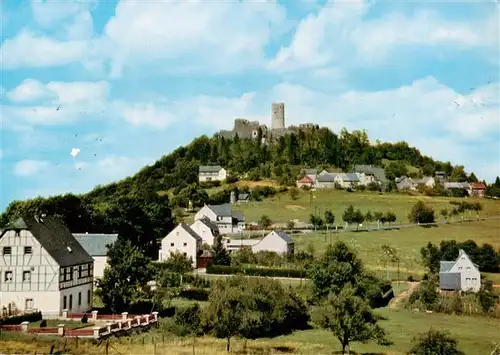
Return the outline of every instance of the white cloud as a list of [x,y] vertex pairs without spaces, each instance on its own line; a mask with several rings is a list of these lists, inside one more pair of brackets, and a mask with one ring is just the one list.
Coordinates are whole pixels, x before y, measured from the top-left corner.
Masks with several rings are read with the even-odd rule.
[[36,174],[41,172],[50,166],[50,164],[48,161],[36,160],[24,160],[17,162],[14,168],[14,174],[21,177],[28,177]]
[[88,45],[86,41],[79,40],[65,41],[58,40],[23,29],[13,38],[9,38],[4,40],[0,48],[0,66],[4,69],[10,69],[22,67],[45,67],[60,66],[79,61],[84,58]]
[[74,21],[66,26],[66,36],[68,40],[86,40],[92,38],[94,33],[93,24],[93,20],[91,14],[87,11],[79,13],[75,16]]
[[49,27],[53,25],[58,24],[69,17],[72,17],[85,10],[88,9],[91,4],[91,2],[75,0],[66,2],[62,2],[58,0],[31,0],[31,9],[35,20],[41,27]]
[[50,94],[45,85],[38,81],[33,79],[25,79],[22,83],[12,90],[7,93],[8,98],[12,101],[17,102],[31,102],[36,101],[40,99],[47,98]]
[[498,20],[494,11],[488,19],[452,21],[430,11],[417,11],[411,16],[393,12],[370,20],[364,18],[371,6],[368,1],[328,1],[318,14],[308,16],[298,25],[293,38],[288,46],[282,47],[274,59],[269,62],[269,68],[282,71],[306,67],[319,67],[331,64],[354,65],[372,65],[388,60],[395,49],[410,46],[428,47],[433,46],[448,46],[455,49],[488,49],[494,51],[498,49]]
[[125,120],[134,125],[143,126],[148,126],[156,128],[164,128],[173,123],[176,119],[173,115],[169,113],[167,108],[148,102],[150,103],[140,103],[132,105],[127,105],[123,103],[116,104],[121,107],[121,113]]

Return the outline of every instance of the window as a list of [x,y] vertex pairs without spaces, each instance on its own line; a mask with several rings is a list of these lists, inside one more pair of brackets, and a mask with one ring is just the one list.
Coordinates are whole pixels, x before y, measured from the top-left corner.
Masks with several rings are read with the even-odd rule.
[[81,306],[82,300],[82,295],[80,291],[78,294],[78,306]]
[[459,271],[462,270],[462,266],[459,266],[458,269]]
[[11,271],[6,271],[4,277],[4,281],[7,282],[12,282],[13,278],[13,272]]
[[64,277],[63,281],[69,281],[73,280],[73,277],[72,268],[70,267],[64,269]]
[[84,265],[80,265],[78,269],[78,278],[84,278],[89,276],[90,274],[90,265],[92,264],[86,264]]
[[73,298],[71,294],[69,296],[69,310],[72,310],[73,302]]
[[184,245],[182,246],[187,247],[187,243],[186,242],[182,244]]
[[67,309],[67,296],[64,296],[63,299],[63,309]]
[[471,271],[469,270],[472,268],[468,267],[466,269],[467,271]]
[[30,282],[31,280],[31,272],[29,271],[23,271],[23,282]]
[[6,246],[4,247],[3,248],[3,255],[11,255],[12,251],[12,248],[10,246]]
[[89,306],[91,303],[91,290],[87,290],[87,300]]
[[183,254],[186,258],[187,257],[187,253],[184,252]]
[[25,301],[25,310],[29,311],[34,309],[34,303],[33,299],[29,298],[28,297]]
[[173,247],[174,247],[174,243],[170,243],[170,246]]
[[179,231],[177,231],[176,234],[176,236],[179,236]]
[[32,247],[30,246],[25,246],[24,248],[24,252],[25,256],[27,254],[32,254]]

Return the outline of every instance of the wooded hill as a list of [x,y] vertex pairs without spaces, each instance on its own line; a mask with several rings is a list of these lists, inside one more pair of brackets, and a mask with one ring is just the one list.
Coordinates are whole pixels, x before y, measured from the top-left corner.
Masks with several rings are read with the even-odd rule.
[[380,166],[383,160],[389,160],[390,164],[386,168],[387,179],[392,180],[397,176],[408,174],[408,165],[417,168],[417,175],[433,175],[435,171],[444,171],[455,181],[475,180],[474,174],[465,174],[463,166],[453,166],[448,162],[439,162],[421,154],[418,149],[409,146],[406,142],[370,144],[366,132],[342,130],[339,135],[326,128],[313,127],[278,139],[270,144],[262,144],[260,140],[226,139],[217,135],[211,138],[203,136],[161,158],[152,165],[144,168],[136,174],[121,181],[102,186],[98,186],[88,193],[78,196],[70,194],[46,198],[38,198],[26,201],[13,201],[0,216],[0,229],[16,217],[25,213],[58,216],[74,232],[95,232],[108,233],[115,232],[132,241],[148,254],[155,255],[156,239],[162,237],[172,229],[174,222],[171,212],[172,205],[167,194],[159,194],[160,191],[174,191],[175,195],[185,188],[198,190],[198,165],[219,164],[234,174],[256,180],[263,178],[273,178],[283,185],[293,185],[302,167],[335,167],[347,172],[356,164],[369,164]]

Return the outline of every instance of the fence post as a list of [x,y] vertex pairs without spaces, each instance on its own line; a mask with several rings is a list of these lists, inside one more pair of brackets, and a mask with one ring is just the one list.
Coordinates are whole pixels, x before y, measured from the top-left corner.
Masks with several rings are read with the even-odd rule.
[[111,333],[111,327],[112,323],[111,322],[107,322],[106,325],[108,334],[109,333]]
[[148,314],[149,315],[144,315],[145,319],[145,323],[146,325],[150,323],[149,322],[150,315]]
[[97,326],[96,326],[92,328],[93,330],[93,338],[95,339],[99,339],[100,335],[100,330],[101,328]]
[[28,331],[28,327],[29,323],[28,321],[25,321],[21,323],[21,326],[22,332],[26,332]]
[[92,313],[92,320],[95,321],[97,320],[98,311],[97,310],[93,310]]
[[62,313],[62,317],[65,319],[69,318],[68,317],[68,309],[63,309]]
[[132,319],[128,318],[130,319],[125,320],[127,321],[128,329],[131,329],[132,327]]
[[156,311],[154,312],[152,312],[153,318],[154,316],[154,321],[157,322],[158,320],[158,312]]
[[127,320],[128,314],[128,312],[122,312],[122,319],[123,321]]
[[65,329],[65,325],[63,324],[58,324],[58,335],[60,336],[64,336],[65,331],[64,327]]

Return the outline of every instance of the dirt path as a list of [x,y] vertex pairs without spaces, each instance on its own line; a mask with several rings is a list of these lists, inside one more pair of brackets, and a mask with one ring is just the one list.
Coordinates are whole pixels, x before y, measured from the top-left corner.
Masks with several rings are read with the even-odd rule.
[[403,292],[392,299],[388,307],[392,309],[396,308],[399,303],[407,299],[417,288],[420,283],[421,282],[408,282],[409,284],[409,289]]

